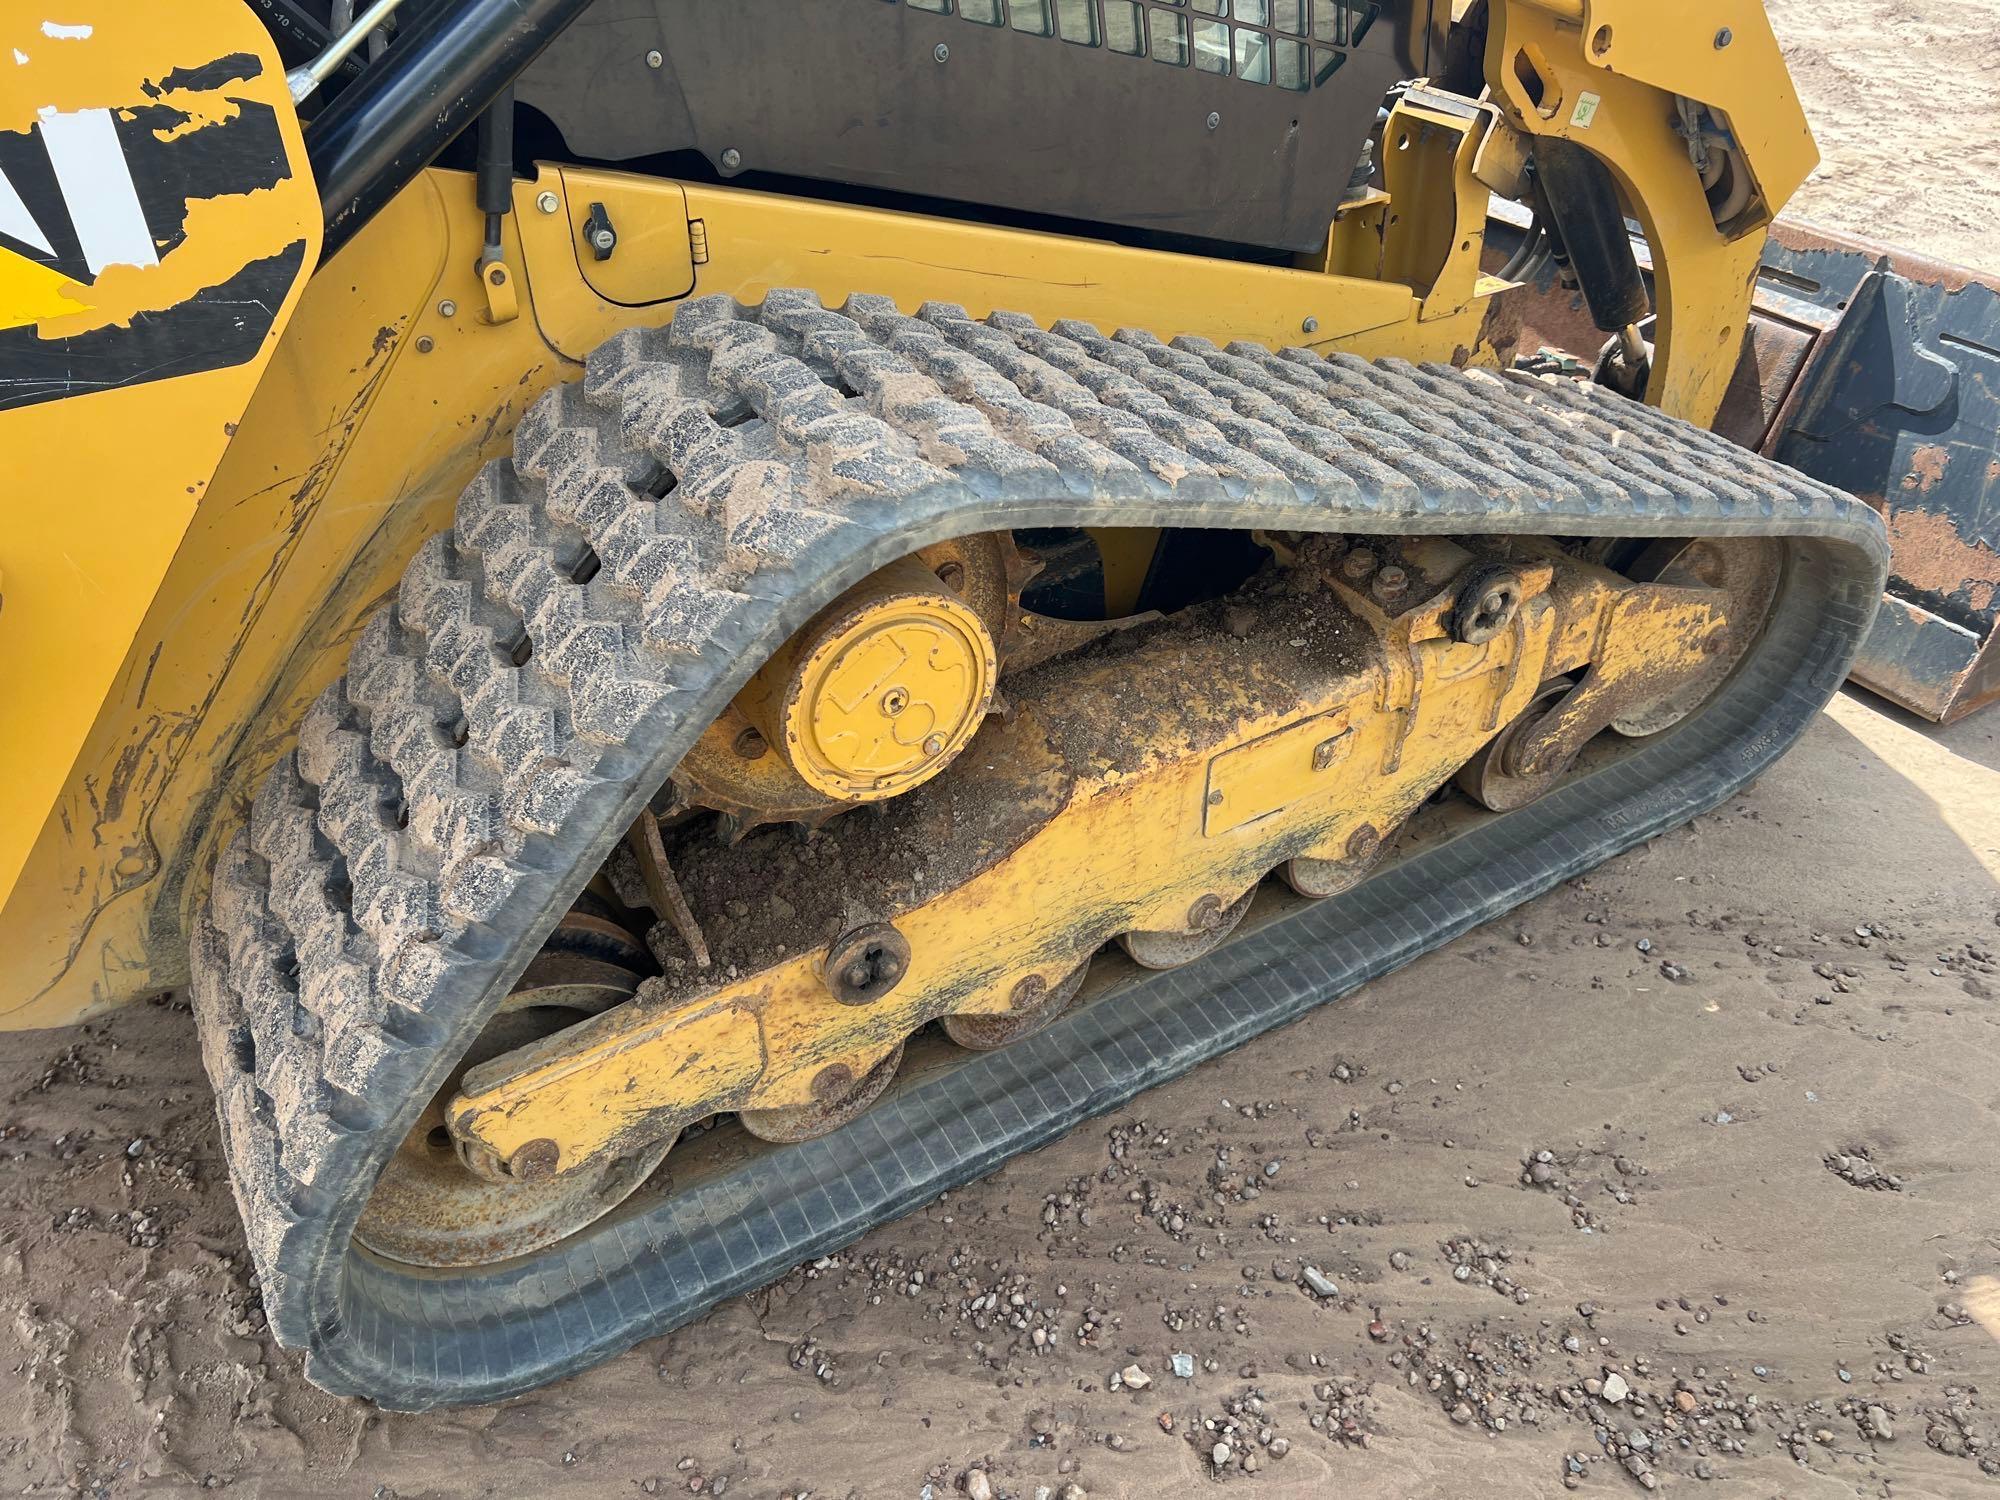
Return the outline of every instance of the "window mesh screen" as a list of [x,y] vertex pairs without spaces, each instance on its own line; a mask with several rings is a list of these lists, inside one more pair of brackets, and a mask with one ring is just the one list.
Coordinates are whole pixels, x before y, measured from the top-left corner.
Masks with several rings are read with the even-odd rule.
[[1380,17],[1382,5],[1364,0],[905,0],[910,8],[959,16],[966,20],[1131,56],[1238,78],[1248,84],[1303,91],[1328,83]]

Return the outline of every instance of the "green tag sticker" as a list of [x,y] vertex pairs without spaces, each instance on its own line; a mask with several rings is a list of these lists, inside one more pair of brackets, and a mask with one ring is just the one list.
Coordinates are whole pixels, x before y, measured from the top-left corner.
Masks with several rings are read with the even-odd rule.
[[1587,129],[1591,126],[1601,98],[1594,93],[1584,92],[1579,95],[1570,120],[1573,129]]

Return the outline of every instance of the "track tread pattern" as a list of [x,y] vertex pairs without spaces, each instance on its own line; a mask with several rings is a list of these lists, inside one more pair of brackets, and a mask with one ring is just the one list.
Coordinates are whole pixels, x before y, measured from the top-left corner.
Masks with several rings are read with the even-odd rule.
[[582,379],[547,393],[520,422],[512,459],[487,464],[458,501],[453,529],[427,540],[253,800],[247,825],[221,839],[193,937],[194,1002],[235,1189],[279,1341],[312,1347],[339,1389],[348,1234],[383,1158],[522,966],[564,900],[729,691],[745,652],[767,645],[921,523],[949,533],[990,526],[995,506],[1039,507],[1032,522],[1150,523],[1399,531],[1765,530],[1867,536],[1858,502],[1646,408],[1597,392],[1520,377],[1098,329],[929,304],[911,316],[870,295],[830,310],[808,292],[774,291],[756,308],[713,296],[683,304],[668,328],[623,331],[591,354]]

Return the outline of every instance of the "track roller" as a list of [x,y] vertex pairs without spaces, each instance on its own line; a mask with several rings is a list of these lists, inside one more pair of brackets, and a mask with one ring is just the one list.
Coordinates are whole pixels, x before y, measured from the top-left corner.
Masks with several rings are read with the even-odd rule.
[[1198,899],[1190,910],[1187,929],[1182,932],[1158,931],[1127,931],[1117,939],[1128,956],[1145,968],[1165,970],[1193,962],[1219,947],[1246,914],[1256,894],[1255,886],[1227,906],[1213,893]]
[[1455,786],[1491,811],[1508,811],[1530,804],[1559,782],[1566,766],[1533,776],[1518,774],[1512,767],[1514,745],[1531,729],[1575,686],[1574,678],[1564,675],[1543,684],[1525,709],[1490,741],[1454,777]]
[[905,1044],[900,1042],[857,1081],[845,1064],[833,1063],[820,1070],[813,1081],[814,1100],[803,1105],[743,1110],[737,1115],[745,1130],[760,1139],[776,1143],[798,1143],[826,1135],[864,1113],[891,1084],[902,1059]]
[[1280,872],[1287,885],[1298,895],[1318,899],[1337,895],[1361,883],[1378,862],[1388,842],[1371,824],[1364,824],[1349,837],[1346,857],[1341,859],[1295,857],[1281,866]]
[[1031,975],[1017,983],[1011,996],[1012,1008],[1007,1014],[956,1014],[942,1018],[941,1024],[948,1037],[958,1045],[972,1051],[987,1051],[1005,1047],[1045,1027],[1066,1011],[1075,1000],[1090,967],[1087,961],[1051,987],[1037,975]]

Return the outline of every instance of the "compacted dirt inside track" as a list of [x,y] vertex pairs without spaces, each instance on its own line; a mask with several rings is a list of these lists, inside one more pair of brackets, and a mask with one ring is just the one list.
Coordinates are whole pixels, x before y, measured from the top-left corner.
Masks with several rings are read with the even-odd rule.
[[0,1479],[12,1493],[472,1496],[674,1494],[838,1497],[1172,1495],[1227,1483],[1269,1495],[1470,1496],[1715,1486],[1753,1495],[1970,1495],[1999,1482],[2000,1347],[1979,1321],[2000,1204],[2000,716],[1937,731],[1849,694],[1764,781],[1710,815],[870,1236],[858,1245],[556,1388],[484,1409],[404,1418],[320,1394],[265,1334],[185,1009],[172,999],[18,1045],[0,1073],[0,1310],[16,1346],[0,1375]]

